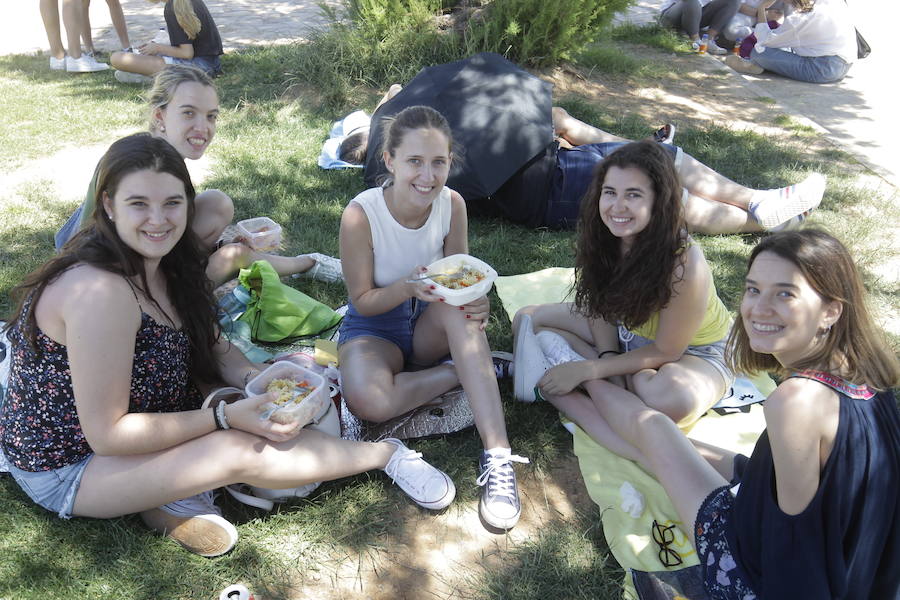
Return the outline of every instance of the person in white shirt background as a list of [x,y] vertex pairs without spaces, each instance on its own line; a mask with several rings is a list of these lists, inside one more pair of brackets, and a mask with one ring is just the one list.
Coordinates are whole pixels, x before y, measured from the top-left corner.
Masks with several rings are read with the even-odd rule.
[[787,0],[795,11],[784,19],[784,23],[776,30],[770,29],[765,17],[765,12],[775,0],[763,0],[758,7],[758,22],[754,30],[758,42],[747,61],[737,56],[728,56],[726,63],[739,72],[754,74],[770,71],[795,80],[813,83],[833,83],[843,79],[856,57],[857,48],[856,35],[849,8],[844,0]]

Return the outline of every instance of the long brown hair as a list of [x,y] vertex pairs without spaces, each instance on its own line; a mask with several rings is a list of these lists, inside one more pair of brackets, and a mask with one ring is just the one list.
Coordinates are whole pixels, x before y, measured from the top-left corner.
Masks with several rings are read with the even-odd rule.
[[[611,153],[596,168],[590,187],[582,201],[577,235],[575,305],[581,313],[591,318],[601,318],[610,323],[621,323],[630,328],[638,326],[667,305],[672,295],[673,274],[684,261],[687,230],[682,203],[682,187],[672,159],[668,153],[655,142],[641,141],[627,144]],[[651,218],[646,228],[637,235],[627,254],[622,255],[620,239],[613,235],[602,221],[599,212],[599,201],[606,174],[613,167],[625,168],[634,167],[643,172],[652,181],[654,196]]]
[[827,302],[837,301],[842,305],[842,312],[829,331],[823,332],[813,352],[796,364],[782,365],[770,354],[757,353],[751,349],[742,318],[739,313],[728,340],[727,359],[732,369],[741,372],[770,371],[786,375],[793,371],[812,368],[826,369],[839,364],[837,374],[857,384],[865,384],[876,389],[887,389],[900,383],[900,364],[888,345],[880,329],[874,324],[867,306],[865,289],[855,263],[844,245],[829,233],[815,228],[795,231],[781,232],[765,237],[753,250],[748,261],[748,269],[762,252],[770,252],[795,265],[801,272],[811,287]]
[[164,314],[162,309],[150,292],[142,257],[122,241],[103,207],[103,193],[113,197],[123,178],[133,172],[148,169],[173,175],[184,184],[188,204],[187,229],[172,250],[160,261],[160,268],[165,277],[170,298],[191,345],[191,375],[203,381],[215,381],[218,369],[213,350],[217,335],[214,325],[215,313],[211,285],[204,271],[208,260],[199,239],[192,229],[195,191],[183,158],[168,142],[144,132],[123,138],[113,143],[101,159],[98,169],[93,222],[69,241],[59,254],[27,277],[12,293],[17,302],[17,310],[11,315],[7,329],[18,325],[34,351],[38,352],[35,308],[46,286],[75,264],[86,264],[138,281],[137,285],[148,299]]

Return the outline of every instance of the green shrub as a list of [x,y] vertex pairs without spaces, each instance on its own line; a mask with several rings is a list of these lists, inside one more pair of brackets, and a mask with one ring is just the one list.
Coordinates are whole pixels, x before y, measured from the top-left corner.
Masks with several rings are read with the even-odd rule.
[[595,40],[602,28],[610,23],[614,14],[625,9],[633,0],[558,0],[554,3],[543,0],[493,0],[486,4],[483,13],[468,24],[465,39],[468,53],[487,51],[497,52],[518,63],[540,66],[554,64],[563,59],[568,59],[588,42]]

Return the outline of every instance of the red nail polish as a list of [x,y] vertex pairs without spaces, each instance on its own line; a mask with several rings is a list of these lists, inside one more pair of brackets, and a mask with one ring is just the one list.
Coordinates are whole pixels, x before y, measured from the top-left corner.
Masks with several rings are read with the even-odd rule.
[[465,309],[461,306],[460,305],[459,310],[463,311],[461,310],[463,310]]
[[444,299],[443,298],[439,298],[440,303],[441,302],[444,302]]
[[430,287],[431,290],[435,290],[436,288],[436,286],[432,285]]
[[467,320],[468,319],[472,316],[468,314],[466,316]]

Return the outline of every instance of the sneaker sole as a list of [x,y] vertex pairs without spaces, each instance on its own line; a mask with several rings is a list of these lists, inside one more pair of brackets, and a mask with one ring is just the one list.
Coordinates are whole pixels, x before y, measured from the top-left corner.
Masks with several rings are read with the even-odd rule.
[[214,557],[222,555],[230,551],[234,546],[238,538],[238,532],[232,524],[218,515],[198,515],[191,517],[178,517],[171,515],[160,509],[154,509],[141,513],[141,518],[147,526],[169,537],[177,542],[190,552],[206,557]]

